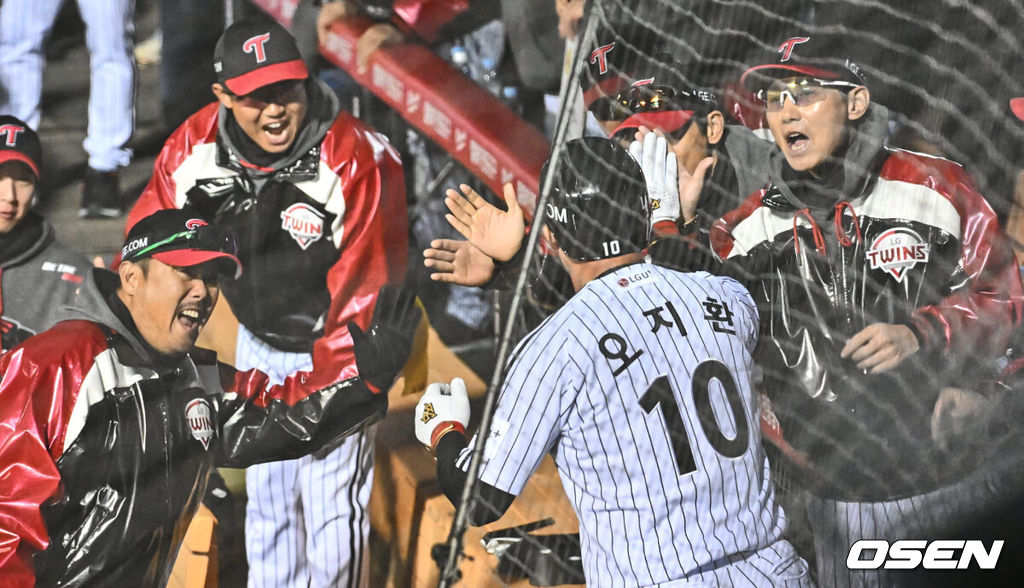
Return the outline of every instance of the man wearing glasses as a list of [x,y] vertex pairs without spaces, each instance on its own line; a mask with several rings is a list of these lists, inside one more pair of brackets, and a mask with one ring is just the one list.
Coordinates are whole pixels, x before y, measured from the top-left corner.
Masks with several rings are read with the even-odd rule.
[[[355,362],[354,345],[368,326],[380,286],[404,280],[408,233],[404,182],[399,158],[386,139],[344,111],[327,85],[310,77],[292,36],[281,26],[265,19],[245,19],[228,26],[217,43],[214,65],[218,81],[211,87],[218,101],[193,114],[169,139],[155,164],[154,175],[129,217],[128,226],[155,210],[165,208],[194,210],[217,224],[232,228],[239,237],[239,256],[247,271],[238,279],[223,282],[224,294],[240,324],[235,367],[261,369],[276,383],[295,373],[329,374],[376,392],[371,364]],[[373,432],[368,429],[348,438],[331,453],[257,465],[247,470],[246,542],[252,584],[279,587],[360,584],[370,522],[365,511],[372,485]]]
[[[183,210],[162,210],[136,222],[125,240],[117,273],[96,267],[86,278],[75,304],[66,308],[65,320],[0,357],[0,469],[6,473],[0,497],[0,574],[6,586],[106,585],[113,586],[163,586],[213,466],[242,467],[270,460],[293,459],[338,442],[383,416],[387,397],[336,373],[296,374],[276,386],[259,370],[236,372],[193,346],[219,297],[219,281],[238,277],[242,270],[232,235]],[[390,371],[377,373],[373,388],[387,390],[408,354],[419,314],[410,295],[386,287],[381,291],[370,335],[355,346],[360,366],[384,349],[397,358]]]
[[1013,254],[993,212],[960,165],[946,160],[885,147],[889,111],[872,101],[860,67],[833,54],[839,45],[818,34],[791,38],[780,45],[773,61],[746,70],[741,81],[764,101],[768,126],[777,146],[769,158],[771,183],[711,227],[711,242],[719,258],[753,271],[752,290],[762,309],[764,381],[788,442],[807,459],[807,468],[796,468],[798,482],[808,493],[808,514],[814,535],[819,583],[836,586],[871,585],[895,580],[850,559],[850,545],[859,539],[932,539],[987,498],[982,486],[968,478],[976,464],[941,449],[930,435],[930,420],[940,389],[981,378],[1020,320],[1024,295]]

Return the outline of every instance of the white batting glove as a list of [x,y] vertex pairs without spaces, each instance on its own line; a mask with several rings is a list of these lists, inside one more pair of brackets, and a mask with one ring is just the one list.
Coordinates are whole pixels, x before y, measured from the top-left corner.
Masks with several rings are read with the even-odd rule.
[[415,430],[417,439],[433,451],[438,441],[445,433],[454,430],[464,433],[470,417],[470,405],[464,381],[460,378],[454,378],[450,385],[445,383],[430,384],[416,406],[415,415]]
[[678,164],[675,154],[668,149],[668,143],[666,137],[650,132],[644,136],[642,141],[632,141],[628,151],[641,166],[647,185],[652,211],[651,225],[666,220],[674,222],[681,216],[678,181]]

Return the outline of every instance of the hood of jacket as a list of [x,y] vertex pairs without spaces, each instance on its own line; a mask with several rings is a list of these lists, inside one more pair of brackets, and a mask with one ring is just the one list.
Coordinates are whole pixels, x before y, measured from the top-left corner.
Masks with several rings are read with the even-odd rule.
[[19,224],[8,234],[0,235],[0,269],[4,269],[17,266],[34,257],[46,248],[55,238],[55,231],[48,221],[34,211],[29,211]]
[[768,207],[777,210],[797,210],[808,208],[813,211],[829,209],[839,200],[851,200],[866,192],[877,176],[878,169],[885,157],[884,146],[888,132],[889,110],[882,105],[871,103],[862,121],[854,127],[851,138],[842,155],[842,159],[826,171],[825,177],[817,179],[804,172],[797,172],[790,167],[780,148],[776,147],[770,151],[768,165],[772,186],[765,195],[763,202]]
[[293,164],[321,142],[329,129],[333,124],[340,110],[340,101],[325,83],[315,78],[308,78],[305,84],[308,103],[305,119],[293,144],[289,150],[279,155],[268,154],[255,144],[238,126],[232,113],[223,106],[219,107],[218,126],[218,140],[226,147],[233,158],[244,158],[263,169],[245,166],[249,174],[257,179],[268,176]]
[[727,125],[724,140],[724,150],[736,173],[738,185],[738,195],[741,202],[754,192],[764,187],[772,176],[769,165],[770,155],[777,150],[771,141],[759,137],[750,129],[742,125]]
[[92,268],[81,285],[78,297],[74,305],[63,306],[58,320],[84,320],[96,323],[115,331],[129,346],[137,358],[123,357],[122,361],[127,364],[142,365],[152,368],[159,365],[166,365],[166,361],[161,359],[155,351],[140,337],[134,324],[129,324],[120,318],[111,307],[110,297],[115,296],[121,280],[117,273],[103,268]]

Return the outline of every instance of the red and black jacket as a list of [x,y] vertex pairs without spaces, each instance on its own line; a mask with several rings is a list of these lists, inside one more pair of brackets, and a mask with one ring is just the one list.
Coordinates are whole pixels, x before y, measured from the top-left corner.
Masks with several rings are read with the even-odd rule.
[[306,125],[321,123],[324,132],[287,160],[268,169],[242,160],[223,134],[225,110],[212,103],[192,116],[168,139],[155,164],[154,175],[128,217],[127,227],[160,208],[189,208],[221,226],[230,226],[238,237],[239,257],[246,269],[240,280],[221,282],[224,295],[242,325],[275,348],[290,352],[312,352],[315,372],[328,382],[358,376],[347,322],[354,321],[365,330],[369,325],[377,293],[382,284],[402,282],[407,262],[408,232],[404,181],[398,156],[385,138],[345,112],[332,111],[326,121],[309,120]]
[[[960,165],[943,159],[882,147],[885,111],[872,104],[871,118],[878,134],[860,132],[846,158],[859,154],[860,175],[849,169],[840,195],[826,206],[806,206],[783,179],[753,194],[741,207],[725,215],[712,228],[710,239],[718,258],[742,265],[752,274],[748,282],[762,312],[761,358],[767,388],[789,443],[807,455],[813,471],[804,476],[809,489],[822,496],[857,501],[893,499],[930,491],[964,474],[951,468],[931,439],[929,421],[940,389],[947,385],[969,385],[974,370],[999,356],[1021,317],[1024,292],[1014,255],[993,211]],[[873,323],[904,324],[919,338],[921,350],[887,373],[866,374],[839,354],[849,337]],[[786,178],[777,163],[774,178]]]
[[117,283],[117,275],[98,269],[85,285],[89,292],[80,297],[80,319],[64,321],[0,357],[0,471],[4,472],[0,504],[0,574],[4,586],[94,585],[157,586],[165,584],[184,533],[204,493],[208,474],[214,466],[238,467],[307,455],[384,416],[387,396],[372,393],[355,378],[314,387],[309,372],[295,373],[279,386],[270,386],[266,375],[256,370],[238,372],[217,363],[209,354],[186,356],[174,364],[158,366],[149,348],[113,313],[106,300]]

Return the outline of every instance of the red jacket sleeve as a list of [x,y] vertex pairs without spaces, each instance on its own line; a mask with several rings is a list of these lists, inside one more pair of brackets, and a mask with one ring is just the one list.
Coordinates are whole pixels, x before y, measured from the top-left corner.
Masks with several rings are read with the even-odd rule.
[[1024,294],[1019,269],[1007,236],[999,225],[995,212],[988,203],[976,190],[971,180],[959,166],[950,164],[940,170],[942,184],[936,188],[952,202],[960,216],[961,240],[960,268],[964,273],[955,281],[964,283],[938,304],[919,308],[912,315],[913,326],[920,336],[923,347],[950,353],[958,357],[967,357],[973,354],[995,355],[1003,351],[1015,326],[1019,324],[1024,306]]
[[334,134],[325,144],[325,150],[334,153],[352,153],[351,158],[340,158],[334,169],[340,178],[340,188],[345,199],[342,236],[339,247],[340,257],[327,273],[327,284],[331,299],[323,335],[313,346],[313,385],[319,388],[337,381],[340,368],[340,380],[358,376],[352,342],[347,325],[352,320],[365,331],[369,327],[378,291],[383,284],[400,282],[405,276],[408,250],[408,226],[403,173],[398,155],[386,140],[353,119],[346,123],[356,126],[356,132]]
[[196,144],[215,140],[219,103],[211,103],[186,120],[166,141],[154,164],[153,173],[149,182],[130,211],[125,226],[125,236],[132,226],[140,220],[159,210],[180,207],[176,195],[177,188],[173,175]]
[[[26,342],[0,358],[0,458],[0,577],[4,586],[34,586],[35,578],[32,555],[49,547],[49,538],[40,507],[60,495],[61,479],[56,463],[63,450],[67,424],[85,376],[92,365],[95,354],[105,347],[105,341],[98,329],[74,330],[75,323],[65,323]],[[62,339],[76,342],[73,350],[67,351]]]

